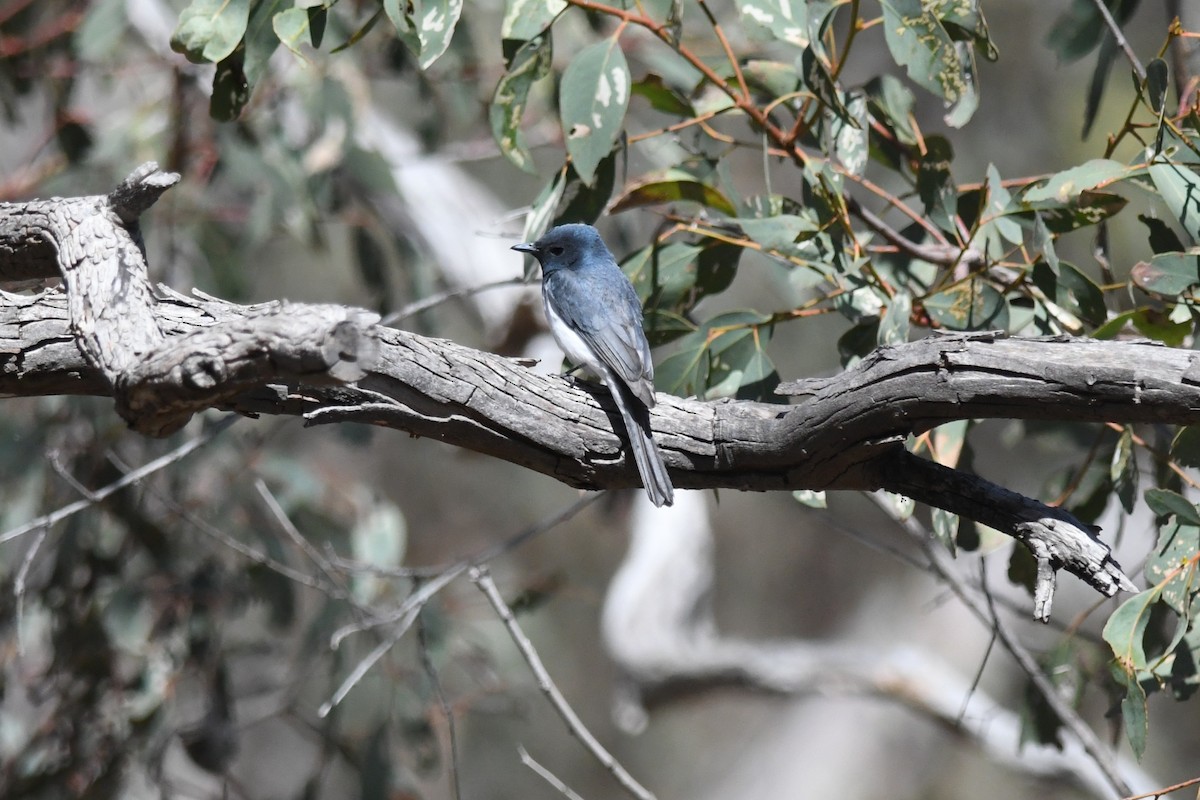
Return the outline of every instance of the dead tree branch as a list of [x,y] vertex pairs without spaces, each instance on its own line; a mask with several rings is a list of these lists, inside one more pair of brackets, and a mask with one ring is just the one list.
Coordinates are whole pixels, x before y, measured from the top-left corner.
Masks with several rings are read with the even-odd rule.
[[[558,376],[537,375],[511,359],[375,324],[375,316],[354,308],[284,303],[239,306],[201,295],[188,297],[149,282],[136,216],[178,179],[146,164],[110,195],[0,205],[0,281],[63,276],[66,288],[29,296],[0,294],[0,393],[9,395],[86,394],[115,397],[117,411],[138,431],[159,436],[177,429],[202,408],[301,416],[310,424],[351,421],[390,427],[485,453],[582,488],[626,488],[638,485],[638,474],[623,452],[615,408],[605,390]],[[1093,529],[1058,511],[972,476],[923,463],[903,450],[904,437],[956,419],[992,417],[1041,420],[1192,423],[1200,421],[1200,364],[1195,353],[1142,343],[1070,339],[1012,339],[988,334],[938,337],[879,350],[839,376],[787,384],[781,392],[802,399],[794,405],[660,397],[651,420],[675,484],[681,488],[891,490],[989,524],[1021,540],[1042,564],[1037,614],[1048,615],[1055,569],[1066,568],[1106,595],[1133,588]]]

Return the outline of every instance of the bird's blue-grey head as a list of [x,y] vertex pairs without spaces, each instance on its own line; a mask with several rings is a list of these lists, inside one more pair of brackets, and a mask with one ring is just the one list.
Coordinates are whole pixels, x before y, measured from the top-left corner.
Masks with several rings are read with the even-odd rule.
[[596,228],[588,224],[574,223],[555,227],[536,241],[515,245],[511,249],[530,254],[541,264],[543,273],[548,273],[561,269],[571,269],[583,263],[587,263],[589,257],[597,262],[614,261]]

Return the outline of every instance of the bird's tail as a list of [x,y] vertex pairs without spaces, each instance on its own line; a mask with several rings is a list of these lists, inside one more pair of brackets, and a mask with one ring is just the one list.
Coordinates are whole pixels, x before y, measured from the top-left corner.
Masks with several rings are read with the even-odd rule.
[[673,504],[673,487],[660,453],[652,437],[648,408],[632,395],[621,380],[612,376],[608,383],[625,426],[635,462],[642,479],[648,497],[656,507]]

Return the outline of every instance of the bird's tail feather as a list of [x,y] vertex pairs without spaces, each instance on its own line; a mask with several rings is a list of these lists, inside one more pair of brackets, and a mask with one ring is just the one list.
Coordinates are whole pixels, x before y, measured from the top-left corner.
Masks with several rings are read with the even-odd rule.
[[656,507],[673,504],[673,487],[660,453],[652,437],[648,409],[631,394],[621,381],[613,376],[608,383],[625,426],[635,462],[649,498]]

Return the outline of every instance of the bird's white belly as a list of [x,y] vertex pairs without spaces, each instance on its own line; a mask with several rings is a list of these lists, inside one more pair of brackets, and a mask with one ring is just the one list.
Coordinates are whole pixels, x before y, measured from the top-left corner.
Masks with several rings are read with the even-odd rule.
[[601,363],[580,335],[573,330],[557,313],[551,304],[547,302],[544,305],[552,335],[571,363],[585,367],[598,377],[604,378],[604,371]]

